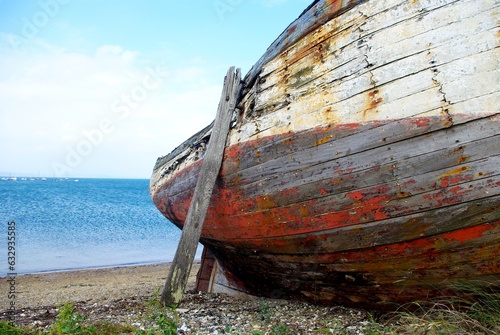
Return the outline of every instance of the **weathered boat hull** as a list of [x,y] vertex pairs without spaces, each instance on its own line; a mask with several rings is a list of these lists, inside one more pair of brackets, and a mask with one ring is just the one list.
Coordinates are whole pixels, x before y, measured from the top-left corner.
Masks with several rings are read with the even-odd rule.
[[[472,1],[438,0],[416,1],[389,0],[385,1],[317,1],[279,38],[246,77],[237,115],[229,137],[220,174],[214,190],[202,233],[202,243],[213,252],[221,268],[219,284],[256,295],[293,298],[328,304],[337,303],[385,308],[400,303],[453,292],[454,285],[464,281],[500,282],[500,143],[499,4],[495,1]],[[183,225],[202,162],[203,147],[211,131],[207,128],[167,156],[158,160],[151,181],[151,195],[158,209],[179,228]],[[320,23],[310,21],[313,16],[321,17]]]

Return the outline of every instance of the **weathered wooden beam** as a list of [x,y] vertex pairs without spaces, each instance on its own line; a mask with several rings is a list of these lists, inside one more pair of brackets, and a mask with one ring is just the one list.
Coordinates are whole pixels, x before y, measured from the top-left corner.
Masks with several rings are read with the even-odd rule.
[[226,76],[223,89],[214,125],[195,190],[189,209],[176,254],[161,296],[161,302],[165,305],[179,304],[185,290],[203,225],[217,176],[221,166],[224,150],[232,116],[240,89],[241,71],[231,66]]
[[251,87],[254,81],[257,77],[265,64],[309,33],[334,17],[338,16],[349,9],[367,0],[317,0],[310,5],[295,21],[288,26],[285,30],[269,47],[265,53],[251,69],[244,78],[245,87]]

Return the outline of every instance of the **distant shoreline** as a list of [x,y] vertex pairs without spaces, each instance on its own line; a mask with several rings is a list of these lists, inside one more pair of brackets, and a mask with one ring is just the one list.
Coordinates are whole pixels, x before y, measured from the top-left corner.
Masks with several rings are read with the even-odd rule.
[[[18,276],[35,275],[39,275],[57,273],[63,272],[84,271],[91,270],[108,269],[125,267],[146,266],[150,265],[169,264],[172,262],[170,261],[160,260],[162,261],[156,261],[138,262],[115,264],[111,265],[93,266],[89,266],[70,268],[59,269],[36,271],[20,272],[16,272],[17,277]],[[0,275],[0,279],[4,279],[8,277],[8,273],[3,273],[3,271]],[[200,261],[200,259],[195,259],[195,261]]]
[[[25,271],[16,272],[16,276],[37,275],[65,272],[82,271],[92,270],[107,269],[127,267],[146,266],[151,265],[170,264],[173,260],[158,260],[154,261],[148,261],[142,262],[140,261],[136,262],[113,264],[109,265],[93,266],[92,265],[88,266],[69,268],[56,269],[37,271],[31,271],[23,272]],[[6,272],[2,272],[0,275],[0,280],[8,277],[10,273]],[[201,262],[201,252],[195,256],[194,262]]]

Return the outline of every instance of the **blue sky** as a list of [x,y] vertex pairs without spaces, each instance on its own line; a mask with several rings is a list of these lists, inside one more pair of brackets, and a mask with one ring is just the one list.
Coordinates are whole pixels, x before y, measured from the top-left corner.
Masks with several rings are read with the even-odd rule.
[[280,33],[310,4],[311,0],[133,0],[42,0],[38,1],[0,0],[0,175],[14,176],[149,178],[157,157],[166,154],[214,119],[225,73],[231,64],[240,67],[244,75]]

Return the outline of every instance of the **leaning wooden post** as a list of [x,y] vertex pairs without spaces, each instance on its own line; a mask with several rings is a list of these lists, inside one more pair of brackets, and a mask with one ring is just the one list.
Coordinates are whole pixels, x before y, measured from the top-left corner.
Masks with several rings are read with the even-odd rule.
[[200,237],[203,224],[216,180],[221,166],[223,154],[232,116],[240,88],[241,72],[238,68],[235,75],[235,68],[231,67],[228,71],[224,81],[224,85],[215,121],[193,196],[183,228],[181,238],[162,293],[160,302],[166,305],[176,305],[181,302],[187,283]]

